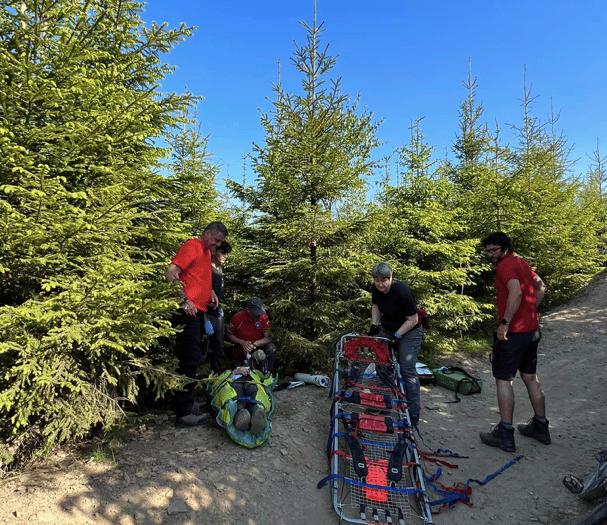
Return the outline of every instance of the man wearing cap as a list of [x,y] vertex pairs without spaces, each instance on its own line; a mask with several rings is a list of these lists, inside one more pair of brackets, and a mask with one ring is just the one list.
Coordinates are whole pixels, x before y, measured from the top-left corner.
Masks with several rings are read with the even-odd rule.
[[247,308],[237,313],[232,317],[226,337],[237,346],[233,353],[234,358],[247,360],[253,358],[252,364],[261,371],[265,373],[273,369],[275,348],[270,335],[271,326],[262,301],[259,297],[251,297],[247,303]]

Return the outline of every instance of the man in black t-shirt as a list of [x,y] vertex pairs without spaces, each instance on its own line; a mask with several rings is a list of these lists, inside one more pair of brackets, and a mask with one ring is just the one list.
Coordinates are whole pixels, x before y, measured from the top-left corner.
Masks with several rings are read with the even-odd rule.
[[374,283],[372,290],[372,325],[368,335],[376,335],[390,339],[396,347],[401,376],[404,382],[407,401],[412,423],[417,427],[420,410],[420,385],[416,367],[417,358],[422,338],[422,328],[418,318],[418,311],[415,300],[410,288],[405,284],[394,279],[389,265],[383,261],[374,265],[372,273]]

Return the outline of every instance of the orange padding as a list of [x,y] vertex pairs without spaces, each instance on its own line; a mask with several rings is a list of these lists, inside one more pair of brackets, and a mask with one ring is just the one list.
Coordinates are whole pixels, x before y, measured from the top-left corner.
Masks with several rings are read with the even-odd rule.
[[[366,484],[385,486],[387,485],[387,460],[379,460],[381,461],[374,462],[368,466],[368,473],[366,479]],[[368,487],[364,487],[364,491],[367,499],[377,502],[386,503],[388,500],[388,495],[386,490],[377,489]]]
[[388,425],[385,417],[379,416],[369,415],[363,414],[359,414],[358,419],[358,429],[364,430],[384,433],[388,432]]
[[354,393],[352,397],[355,399],[357,394],[360,400],[360,404],[366,406],[377,408],[385,408],[390,409],[392,405],[391,403],[391,399],[388,395],[375,394],[368,392],[358,392],[358,393]]

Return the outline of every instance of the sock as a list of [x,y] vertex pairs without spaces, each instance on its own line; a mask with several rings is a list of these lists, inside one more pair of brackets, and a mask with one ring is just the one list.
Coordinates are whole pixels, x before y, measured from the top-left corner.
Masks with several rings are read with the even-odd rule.
[[500,425],[503,427],[509,430],[513,429],[513,425],[511,424],[505,423],[502,421],[501,420]]
[[547,419],[546,417],[542,417],[535,415],[536,420],[540,422],[541,423],[547,423]]

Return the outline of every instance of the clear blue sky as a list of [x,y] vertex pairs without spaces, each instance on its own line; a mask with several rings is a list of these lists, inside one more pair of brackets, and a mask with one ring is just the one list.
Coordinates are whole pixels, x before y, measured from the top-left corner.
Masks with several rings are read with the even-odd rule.
[[[497,119],[506,143],[514,141],[508,125],[521,125],[525,65],[532,96],[537,97],[532,113],[543,121],[552,109],[561,116],[556,129],[565,135],[572,150],[571,160],[579,159],[573,174],[586,174],[599,138],[602,157],[607,156],[607,30],[607,2],[603,0],[459,0],[317,0],[317,20],[324,23],[323,44],[330,43],[330,54],[339,57],[330,77],[342,79],[342,92],[355,98],[360,92],[362,105],[375,114],[376,120],[385,119],[377,134],[386,144],[376,153],[379,158],[408,142],[410,121],[423,116],[422,127],[427,144],[436,147],[436,157],[451,156],[450,150],[458,129],[458,108],[467,95],[462,83],[467,77],[470,58],[473,77],[478,78],[477,101],[485,107],[484,119],[493,130]],[[193,37],[178,45],[165,59],[179,69],[163,83],[163,91],[188,91],[204,97],[197,110],[203,133],[211,133],[209,147],[221,169],[220,178],[242,179],[243,157],[252,151],[252,143],[264,143],[259,110],[271,111],[272,84],[277,78],[277,61],[281,62],[281,80],[286,91],[300,92],[300,77],[291,64],[295,41],[305,45],[306,32],[299,22],[313,23],[313,0],[233,0],[213,1],[191,0],[150,0],[142,16],[147,25],[153,20],[176,28],[181,22],[198,27]],[[251,183],[255,175],[247,167],[247,179]]]

